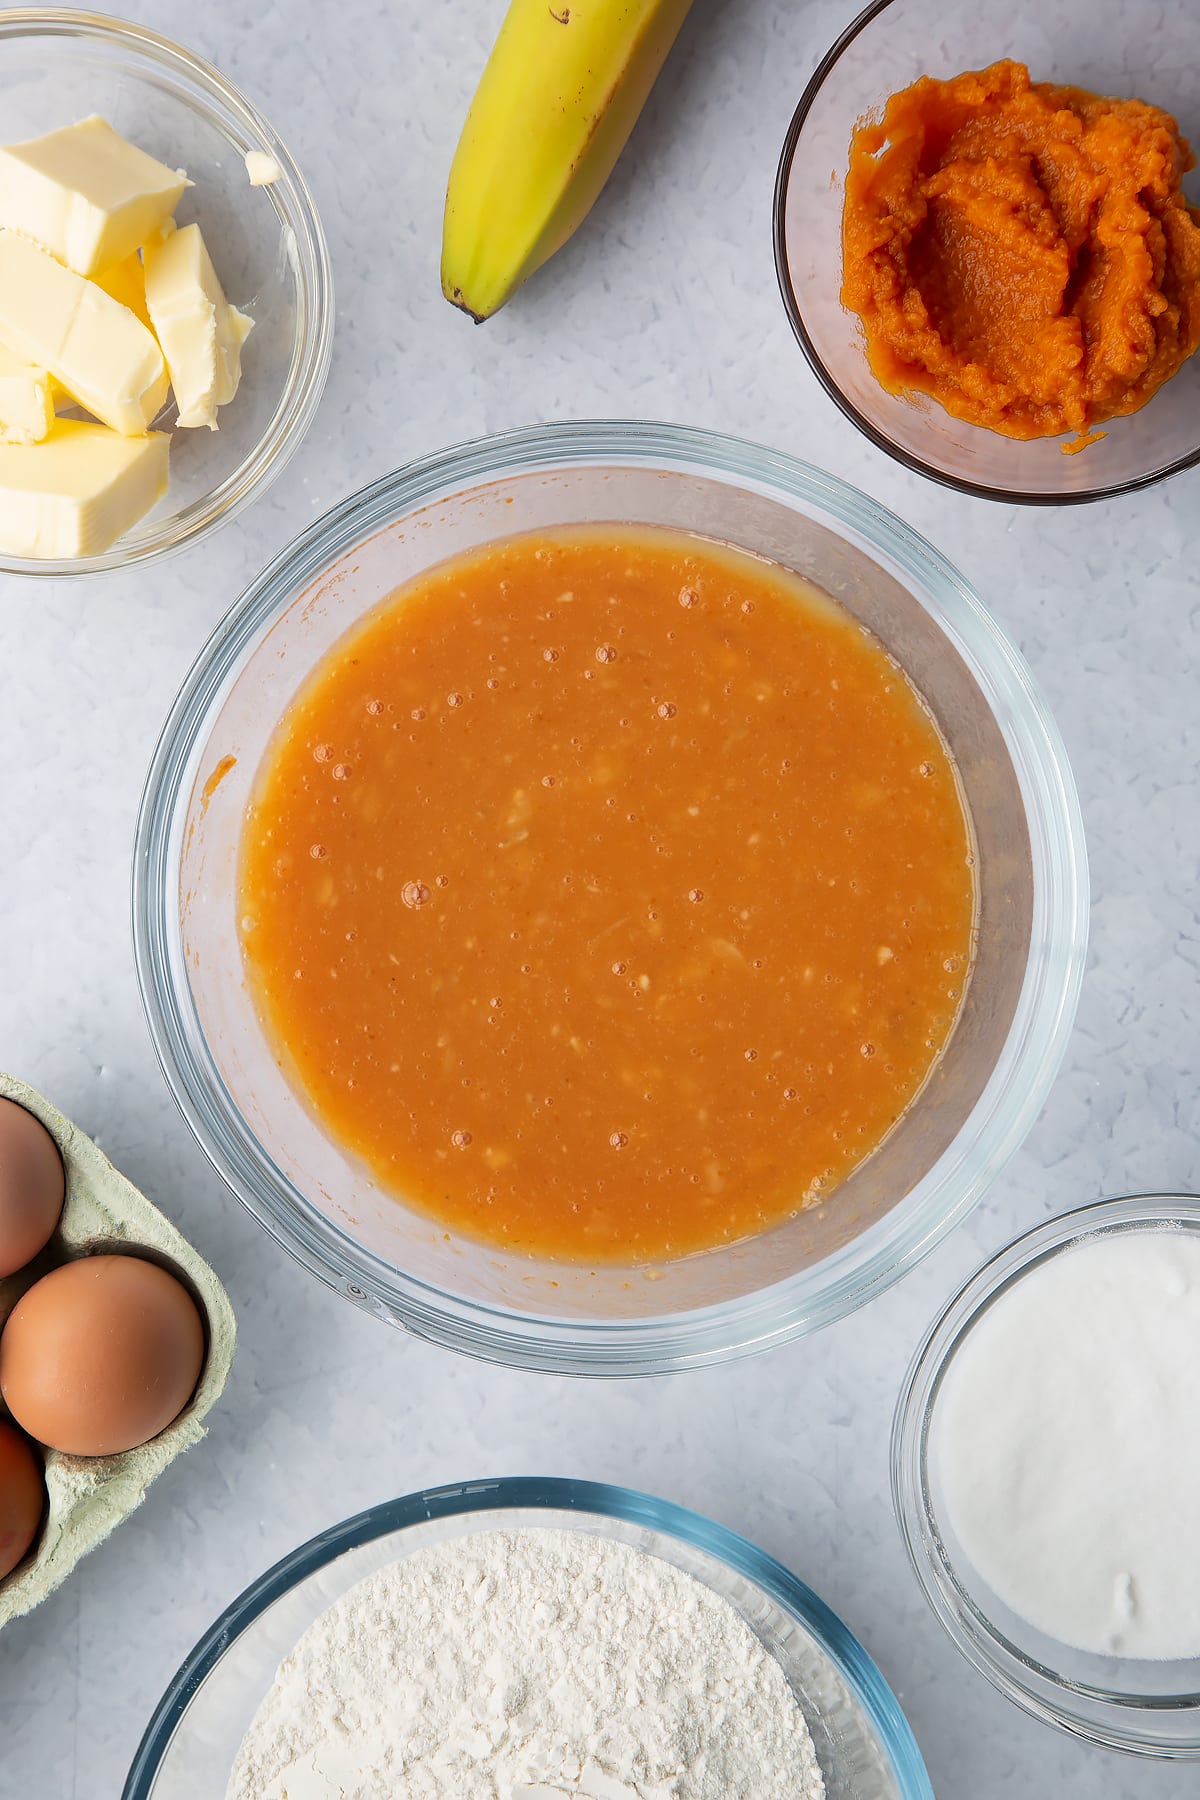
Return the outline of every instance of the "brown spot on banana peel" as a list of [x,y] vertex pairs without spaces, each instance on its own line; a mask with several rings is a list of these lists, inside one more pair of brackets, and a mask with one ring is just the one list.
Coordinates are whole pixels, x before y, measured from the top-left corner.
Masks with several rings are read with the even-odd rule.
[[568,24],[570,20],[570,11],[569,7],[564,8],[561,14],[555,11],[552,5],[549,8],[550,16],[557,22],[564,26]]
[[476,312],[467,303],[460,288],[456,286],[451,293],[443,289],[445,297],[456,307],[463,312],[477,325],[482,325],[490,315]]

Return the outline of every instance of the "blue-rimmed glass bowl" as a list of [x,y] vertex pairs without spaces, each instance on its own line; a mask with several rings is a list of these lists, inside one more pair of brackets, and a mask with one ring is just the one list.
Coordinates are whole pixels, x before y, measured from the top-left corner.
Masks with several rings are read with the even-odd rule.
[[[134,859],[134,947],[148,1022],[169,1085],[204,1149],[249,1210],[311,1271],[359,1306],[436,1342],[505,1363],[566,1373],[624,1376],[697,1366],[768,1347],[840,1317],[898,1279],[974,1206],[1039,1113],[1062,1055],[1079,991],[1087,926],[1086,860],[1076,792],[1057,731],[1018,652],[960,575],[897,517],[835,478],[764,447],[678,426],[611,421],[534,426],[420,459],[350,498],[297,538],[247,590],[201,653],[170,714],[146,781]],[[654,1265],[586,1266],[518,1255],[466,1238],[384,1190],[328,1134],[289,1082],[262,1028],[242,970],[235,873],[246,807],[279,718],[333,644],[398,586],[447,558],[516,532],[608,523],[662,526],[721,540],[794,570],[831,595],[882,642],[922,692],[955,758],[976,838],[979,914],[975,963],[954,1034],[923,1088],[881,1145],[824,1201],[754,1238]]]
[[514,1478],[427,1490],[372,1508],[310,1540],[253,1583],[217,1620],[177,1673],[156,1709],[126,1781],[123,1800],[222,1800],[237,1749],[284,1656],[319,1615],[368,1574],[429,1544],[490,1529],[577,1529],[622,1542],[683,1569],[729,1601],[780,1661],[812,1732],[829,1800],[934,1800],[924,1764],[898,1703],[870,1657],[828,1607],[790,1571],[740,1536],[693,1512],[621,1487],[569,1480]]

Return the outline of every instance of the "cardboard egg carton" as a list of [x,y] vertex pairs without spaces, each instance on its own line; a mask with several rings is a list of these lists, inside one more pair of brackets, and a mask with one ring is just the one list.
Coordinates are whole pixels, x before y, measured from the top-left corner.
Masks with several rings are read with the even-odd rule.
[[[33,1608],[62,1582],[79,1561],[139,1505],[149,1484],[173,1459],[204,1436],[204,1418],[223,1390],[233,1359],[236,1330],[231,1303],[212,1270],[173,1225],[108,1160],[96,1145],[36,1091],[0,1070],[0,1095],[25,1107],[47,1128],[58,1146],[66,1173],[66,1197],[61,1219],[51,1242],[28,1267],[0,1281],[0,1329],[22,1294],[53,1267],[89,1251],[134,1251],[160,1264],[181,1279],[200,1308],[206,1327],[206,1355],[199,1383],[184,1411],[159,1436],[132,1451],[101,1458],[81,1458],[50,1450],[44,1452],[48,1506],[42,1529],[29,1555],[0,1584],[0,1627]],[[0,1400],[0,1418],[9,1416]]]

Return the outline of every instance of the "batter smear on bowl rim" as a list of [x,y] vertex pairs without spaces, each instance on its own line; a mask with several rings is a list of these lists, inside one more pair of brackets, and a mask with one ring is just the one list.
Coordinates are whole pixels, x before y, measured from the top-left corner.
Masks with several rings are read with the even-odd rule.
[[933,718],[895,660],[851,615],[783,568],[694,536],[603,525],[511,538],[441,565],[390,597],[337,644],[287,710],[260,770],[241,845],[239,913],[247,977],[277,1059],[330,1134],[387,1188],[457,1232],[537,1256],[606,1264],[674,1257],[748,1237],[823,1199],[876,1147],[922,1086],[952,1032],[970,969],[975,903],[972,839],[956,772]]

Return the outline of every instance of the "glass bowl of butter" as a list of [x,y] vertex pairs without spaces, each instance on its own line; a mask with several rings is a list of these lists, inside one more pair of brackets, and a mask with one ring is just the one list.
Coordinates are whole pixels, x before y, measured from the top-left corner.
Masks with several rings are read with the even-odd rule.
[[168,554],[232,518],[278,474],[301,441],[319,402],[330,360],[334,306],[328,252],[312,196],[286,148],[245,97],[193,54],[141,26],[84,12],[24,8],[0,14],[0,87],[5,100],[0,165],[0,570],[59,575],[103,572]]

